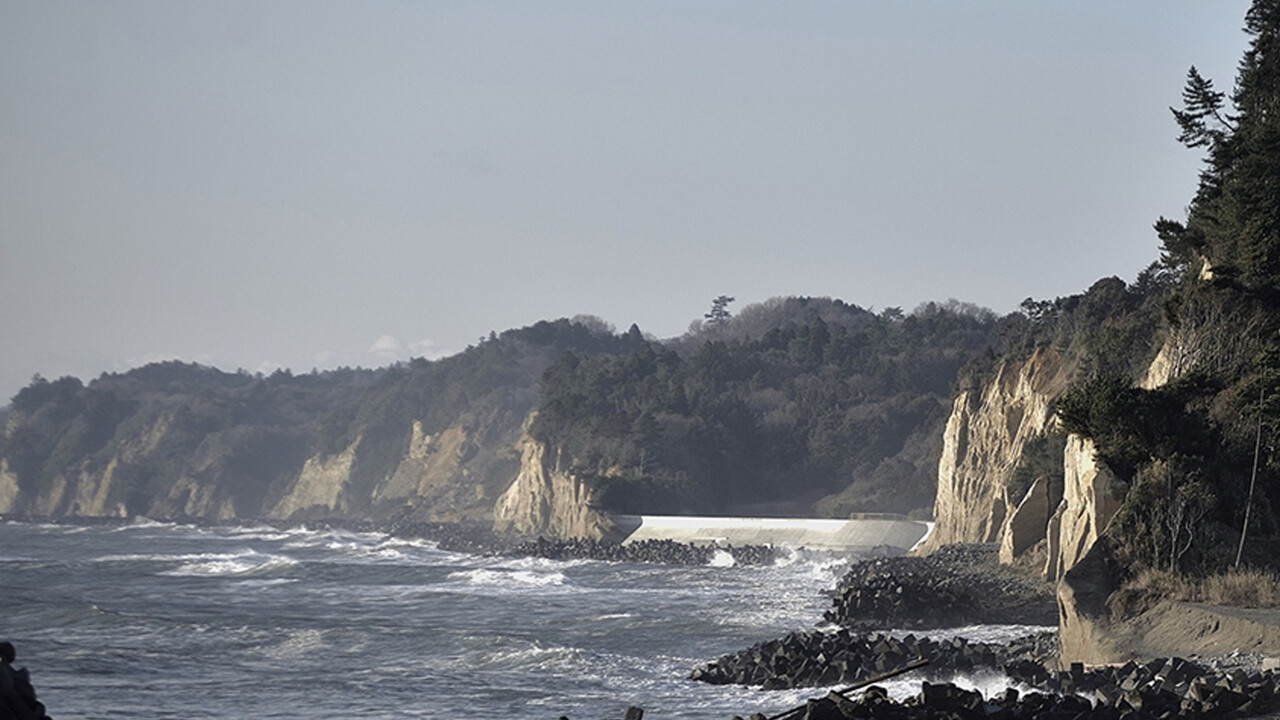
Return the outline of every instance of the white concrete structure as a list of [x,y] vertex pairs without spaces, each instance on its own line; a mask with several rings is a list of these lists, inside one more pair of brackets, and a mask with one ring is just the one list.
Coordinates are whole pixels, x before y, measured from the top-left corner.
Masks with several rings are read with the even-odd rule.
[[879,547],[889,547],[904,551],[912,549],[924,539],[932,529],[932,523],[891,516],[865,516],[848,519],[713,517],[682,516],[618,515],[613,518],[625,535],[624,544],[651,539],[662,539],[695,544],[769,545],[795,547],[838,552],[864,551]]

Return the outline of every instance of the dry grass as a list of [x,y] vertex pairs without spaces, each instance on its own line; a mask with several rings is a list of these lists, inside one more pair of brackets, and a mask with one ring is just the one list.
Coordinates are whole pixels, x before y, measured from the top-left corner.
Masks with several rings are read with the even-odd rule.
[[1108,603],[1114,617],[1130,617],[1148,609],[1161,600],[1169,599],[1243,608],[1280,608],[1280,577],[1273,571],[1253,569],[1230,569],[1224,572],[1201,579],[1190,578],[1159,570],[1146,570],[1130,580],[1109,598]]
[[1233,570],[1225,573],[1208,577],[1199,584],[1201,601],[1214,604],[1240,607],[1271,608],[1280,607],[1280,578],[1275,572],[1253,569]]

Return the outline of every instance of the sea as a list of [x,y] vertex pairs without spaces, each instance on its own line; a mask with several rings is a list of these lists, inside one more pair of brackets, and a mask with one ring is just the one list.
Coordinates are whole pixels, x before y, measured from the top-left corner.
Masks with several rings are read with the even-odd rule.
[[[471,555],[443,551],[430,541],[402,539],[383,534],[260,527],[205,527],[144,521],[115,527],[0,522],[0,639],[11,640],[52,718],[509,718],[593,720],[622,717],[628,705],[640,706],[648,720],[771,715],[827,692],[816,688],[780,691],[704,684],[687,679],[692,668],[723,655],[818,623],[848,559],[789,550],[770,566],[736,566],[726,552],[701,567]],[[1020,626],[976,626],[929,633],[993,642],[1040,629]],[[988,694],[1006,686],[1003,675],[951,678]],[[898,697],[919,692],[920,681],[904,678],[888,684]]]

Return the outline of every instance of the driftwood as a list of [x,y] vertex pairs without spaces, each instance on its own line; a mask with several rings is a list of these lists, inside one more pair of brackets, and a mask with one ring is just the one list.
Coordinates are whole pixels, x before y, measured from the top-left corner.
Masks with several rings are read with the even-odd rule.
[[[930,661],[926,659],[918,659],[902,667],[862,681],[853,685],[840,689],[831,691],[831,692],[846,698],[846,694],[873,684],[884,681],[928,665]],[[807,703],[790,709],[768,718],[768,720],[783,720],[802,713],[807,707]]]

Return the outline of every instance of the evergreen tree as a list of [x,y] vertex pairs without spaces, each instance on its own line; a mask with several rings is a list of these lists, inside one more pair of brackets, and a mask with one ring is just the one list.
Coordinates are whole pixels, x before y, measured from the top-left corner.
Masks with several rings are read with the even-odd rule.
[[1217,279],[1272,299],[1280,293],[1280,0],[1256,0],[1245,17],[1245,30],[1252,40],[1242,60],[1228,111],[1225,94],[1214,89],[1213,83],[1191,67],[1183,94],[1183,110],[1171,109],[1181,131],[1178,138],[1185,146],[1206,149],[1205,166],[1185,224],[1162,217],[1155,225],[1163,244],[1165,263],[1175,267],[1196,269],[1201,259],[1208,261]]
[[709,325],[721,326],[731,317],[731,313],[728,309],[728,305],[734,302],[735,298],[727,295],[720,295],[712,301],[712,307],[710,311],[704,315]]

